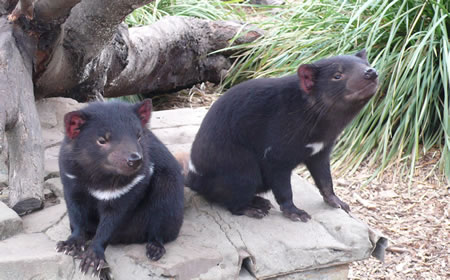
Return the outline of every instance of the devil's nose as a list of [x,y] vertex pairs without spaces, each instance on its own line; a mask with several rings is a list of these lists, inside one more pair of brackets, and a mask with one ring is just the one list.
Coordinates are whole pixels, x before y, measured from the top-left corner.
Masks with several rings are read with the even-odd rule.
[[368,80],[373,80],[377,78],[378,76],[378,75],[377,71],[373,68],[369,68],[365,71],[364,76],[364,78]]
[[127,160],[127,162],[128,166],[132,167],[136,167],[139,166],[142,161],[142,157],[139,153],[135,152],[131,154],[130,155]]

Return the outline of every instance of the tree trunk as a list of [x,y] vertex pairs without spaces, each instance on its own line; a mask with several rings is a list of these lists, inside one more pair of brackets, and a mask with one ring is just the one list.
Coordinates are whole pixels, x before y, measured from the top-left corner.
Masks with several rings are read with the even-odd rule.
[[237,43],[250,42],[262,35],[259,31],[245,28],[240,24],[220,21],[215,22],[185,17],[168,17],[153,25],[129,29],[122,23],[125,17],[135,9],[151,1],[147,0],[92,0],[88,1],[74,0],[0,0],[0,123],[0,142],[7,135],[9,155],[9,170],[10,204],[17,211],[23,213],[42,206],[43,160],[43,148],[39,120],[33,99],[57,96],[71,97],[79,101],[85,101],[100,96],[112,97],[136,94],[166,92],[188,87],[203,81],[219,82],[231,65],[227,55],[222,53],[210,54],[228,46],[230,41]]
[[[242,25],[232,22],[218,21],[214,22],[192,18],[180,17],[167,17],[152,25],[127,29],[126,25],[118,25],[111,41],[104,47],[98,55],[90,60],[84,56],[92,52],[88,50],[83,53],[71,54],[67,48],[63,51],[57,50],[45,71],[38,78],[36,83],[36,94],[37,98],[56,96],[70,97],[82,101],[86,101],[100,94],[106,97],[115,97],[136,94],[154,94],[175,91],[182,88],[186,88],[203,81],[220,82],[230,66],[229,58],[222,54],[209,55],[212,52],[229,46],[229,42],[242,29]],[[244,30],[236,43],[250,42],[260,36],[260,32],[253,30]],[[77,44],[79,37],[65,38],[65,44],[73,46]]]
[[5,17],[0,17],[0,94],[1,98],[0,109],[0,143],[3,143],[5,134],[8,142],[9,158],[9,185],[11,189],[9,200],[9,204],[20,214],[42,207],[43,195],[42,186],[44,173],[43,162],[43,149],[40,124],[34,101],[32,74],[32,60],[31,51],[33,42],[22,30],[10,24]]

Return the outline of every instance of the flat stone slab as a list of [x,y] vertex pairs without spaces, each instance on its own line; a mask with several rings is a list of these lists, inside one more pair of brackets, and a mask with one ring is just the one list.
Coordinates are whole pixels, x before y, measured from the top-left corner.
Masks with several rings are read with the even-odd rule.
[[67,211],[66,205],[64,201],[61,201],[61,203],[44,209],[45,210],[32,213],[23,217],[23,223],[24,233],[36,233],[43,232],[52,227],[56,224],[63,218]]
[[39,280],[90,280],[95,279],[88,275],[84,275],[79,272],[77,268],[78,262],[74,261],[71,257],[56,252],[55,247],[55,243],[42,233],[35,233],[31,234],[23,234],[15,236],[0,243],[0,279],[5,280],[16,280],[20,279]]
[[[49,190],[58,197],[63,197],[63,188],[62,183],[59,177],[55,177],[57,178],[53,178],[47,179],[44,183],[44,189],[48,189]],[[59,174],[59,171],[58,172]]]
[[0,240],[2,240],[14,235],[22,231],[22,221],[21,219],[16,212],[9,208],[7,205],[0,201]]
[[60,144],[63,138],[64,134],[64,115],[71,111],[78,110],[86,105],[79,103],[75,100],[68,98],[56,97],[54,98],[50,98],[38,100],[36,103],[36,106],[40,120],[44,142],[45,149],[59,144]]
[[151,117],[150,126],[153,130],[168,128],[173,128],[192,125],[199,126],[201,122],[207,111],[207,108],[203,107],[197,108],[184,108],[173,110],[169,110],[153,112]]
[[[324,280],[347,279],[348,263],[369,257],[381,238],[363,223],[340,209],[334,209],[325,204],[317,189],[297,175],[292,175],[292,181],[295,204],[309,213],[313,218],[306,223],[291,221],[283,216],[271,194],[265,195],[276,208],[271,209],[269,215],[260,220],[254,219],[244,216],[234,216],[220,206],[212,205],[190,190],[185,187],[185,219],[178,239],[166,245],[167,253],[157,262],[150,261],[145,255],[145,245],[139,244],[107,246],[106,258],[115,280],[142,279],[199,279],[203,280],[224,279],[238,279],[242,280],[259,279],[320,279]],[[34,279],[62,279],[75,280],[92,278],[81,275],[77,271],[79,261],[55,252],[56,242],[67,238],[70,233],[69,223],[63,199],[62,203],[23,217],[24,233],[0,242],[0,280]],[[153,112],[151,124],[152,130],[169,148],[172,152],[188,152],[205,112],[206,108]],[[60,119],[65,114],[65,110],[59,110],[55,116],[50,113],[41,114],[50,120],[42,120],[44,130],[54,130],[45,135],[63,134]],[[53,102],[51,98],[45,101],[45,108],[59,106],[67,111],[75,110],[83,106],[71,100],[64,104],[64,98],[58,98]],[[48,141],[46,155],[47,161],[53,162],[57,160],[58,138],[54,137]],[[59,177],[46,180],[47,187],[56,193]],[[58,176],[57,166],[53,165],[51,177]]]

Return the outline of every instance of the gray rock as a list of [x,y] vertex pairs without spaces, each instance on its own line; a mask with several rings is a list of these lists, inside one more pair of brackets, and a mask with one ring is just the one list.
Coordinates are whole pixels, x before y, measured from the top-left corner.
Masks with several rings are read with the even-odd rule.
[[0,243],[0,275],[0,279],[5,280],[15,280],[19,279],[34,280],[51,280],[74,279],[74,262],[72,258],[56,252],[54,242],[49,240],[45,235],[41,233],[35,234],[22,234],[6,240]]
[[86,105],[78,102],[74,99],[59,97],[52,98],[47,98],[36,101],[36,106],[40,120],[41,126],[43,130],[48,129],[57,129],[63,132],[64,124],[64,115],[68,112],[80,109]]
[[54,178],[51,178],[45,181],[44,184],[44,188],[49,190],[58,197],[63,197],[63,186],[60,178],[58,177]]
[[193,144],[189,143],[187,144],[178,144],[166,145],[169,150],[172,154],[176,155],[179,153],[183,153],[187,155],[188,155],[188,152],[185,151],[190,151],[191,145]]
[[[348,264],[339,265],[325,268],[311,270],[307,271],[299,271],[295,273],[286,275],[278,275],[274,278],[270,279],[285,280],[312,280],[310,279],[319,280],[344,280],[348,279],[348,274],[349,268]],[[258,279],[249,273],[247,269],[242,269],[239,275],[239,280],[253,280]]]
[[65,240],[68,238],[71,233],[70,228],[70,224],[69,220],[68,215],[64,215],[61,220],[60,220],[51,227],[46,230],[45,233],[48,237],[56,243],[56,242],[60,241]]
[[68,98],[57,97],[55,98],[50,98],[42,99],[36,102],[36,106],[40,119],[45,150],[45,178],[51,178],[59,176],[58,158],[59,146],[64,136],[64,115],[71,111],[77,110],[87,105],[79,103],[75,100]]
[[[297,206],[309,212],[312,217],[307,223],[293,222],[282,216],[271,194],[266,196],[276,206],[267,217],[258,220],[242,216],[234,216],[219,206],[212,205],[196,194],[187,189],[185,191],[185,220],[178,239],[166,245],[167,253],[157,262],[149,261],[145,255],[145,245],[141,244],[107,246],[106,257],[115,280],[136,279],[196,279],[200,280],[231,279],[315,279],[328,280],[347,279],[348,263],[357,260],[368,258],[381,238],[363,223],[340,209],[334,209],[326,205],[315,187],[295,175],[292,178],[294,200]],[[76,268],[78,263],[71,258],[54,252],[56,241],[67,239],[70,234],[70,227],[64,203],[24,217],[24,226],[27,234],[15,236],[0,243],[0,279],[10,280],[23,279],[62,279],[75,280],[92,278],[80,275]],[[200,108],[153,112],[151,125],[155,134],[166,144],[172,152],[185,152],[189,149],[206,109]],[[45,136],[49,145],[45,152],[47,176],[53,177],[58,175],[57,159],[59,146],[58,138],[62,133],[62,118],[65,113],[84,106],[68,99],[56,99],[43,102],[40,108],[51,108],[58,107],[57,114],[44,114],[43,128],[50,130]],[[46,180],[45,186],[60,196],[62,187],[58,178]]]
[[[364,224],[339,209],[334,209],[326,205],[315,188],[295,175],[291,178],[294,185],[294,195],[296,204],[307,211],[312,215],[312,220],[306,223],[291,221],[284,217],[278,209],[272,209],[269,215],[261,220],[254,219],[243,216],[234,216],[218,206],[212,205],[196,194],[186,189],[185,195],[186,199],[185,220],[180,235],[177,240],[166,245],[167,253],[159,262],[150,262],[145,255],[145,246],[140,244],[108,246],[105,254],[115,279],[140,279],[149,275],[154,279],[174,278],[179,279],[254,279],[262,279],[276,277],[280,279],[345,279],[348,271],[347,263],[369,257],[373,249],[373,239],[379,238]],[[53,241],[66,239],[69,233],[67,216],[46,232]],[[242,272],[242,266],[251,272],[251,277]],[[267,195],[274,205],[273,196]]]
[[47,148],[60,144],[64,136],[64,115],[71,111],[77,110],[85,106],[85,104],[79,103],[75,100],[68,98],[55,97],[57,98],[50,98],[42,99],[36,102],[36,107],[39,115],[42,131],[44,142],[44,147]]
[[66,213],[67,209],[63,200],[61,203],[30,214],[23,217],[23,228],[25,233],[34,233],[43,232],[50,228],[61,220]]
[[[56,145],[58,146],[52,146],[46,149],[45,150],[44,154],[45,158],[45,166],[44,164],[45,172],[45,177],[46,179],[50,178],[59,177],[59,167],[58,162],[59,152],[60,146]],[[61,139],[61,141],[63,136],[62,134]]]
[[46,179],[58,177],[60,176],[59,171],[58,159],[47,159],[45,160],[44,169],[44,178]]
[[[292,179],[295,204],[310,213],[313,219],[306,223],[293,222],[283,217],[277,207],[271,210],[269,215],[261,220],[252,219],[244,216],[234,216],[219,207],[203,203],[201,198],[193,194],[187,211],[194,211],[196,225],[206,223],[201,219],[207,215],[219,226],[225,235],[228,242],[235,248],[236,254],[241,256],[240,264],[245,256],[244,252],[248,254],[247,266],[252,274],[258,278],[268,278],[283,274],[287,275],[300,271],[312,270],[318,267],[323,268],[362,259],[368,258],[373,250],[373,246],[369,236],[371,232],[366,225],[339,209],[334,209],[326,205],[315,187],[302,180],[295,174]],[[268,195],[273,205],[277,205],[272,196]]]
[[199,128],[198,126],[190,125],[185,126],[160,129],[152,129],[152,131],[164,144],[169,145],[191,144]]
[[43,129],[42,132],[44,143],[44,148],[46,148],[47,149],[57,145],[60,145],[64,137],[64,133],[58,129]]
[[[54,146],[52,146],[45,149],[45,151],[44,155],[46,159],[47,160],[51,159],[55,159],[57,160],[59,156],[60,144]],[[64,136],[61,132],[61,136],[60,141],[61,142]]]
[[22,221],[22,220],[18,215],[16,212],[11,209],[5,204],[2,202],[0,202],[0,240],[3,240],[16,234],[22,231],[23,226]]
[[200,126],[201,122],[207,111],[207,108],[203,107],[197,108],[184,108],[175,110],[171,110],[157,111],[152,113],[150,124],[151,129],[174,128],[184,126],[193,125]]

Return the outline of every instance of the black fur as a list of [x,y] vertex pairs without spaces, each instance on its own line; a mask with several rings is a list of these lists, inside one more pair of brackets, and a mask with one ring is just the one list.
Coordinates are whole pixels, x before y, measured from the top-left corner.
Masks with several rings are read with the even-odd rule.
[[[321,60],[315,63],[300,66],[296,75],[279,78],[257,79],[244,82],[232,88],[214,103],[202,123],[191,150],[191,167],[187,177],[187,185],[211,201],[221,203],[234,214],[261,218],[269,213],[270,202],[256,195],[271,189],[284,215],[293,220],[307,221],[310,217],[306,212],[297,208],[293,203],[290,179],[292,170],[300,163],[304,163],[311,173],[324,199],[329,205],[349,211],[349,207],[334,194],[330,170],[330,153],[338,135],[367,102],[376,91],[378,80],[376,70],[370,67],[364,50],[355,55],[339,56]],[[312,156],[313,149],[307,144],[323,143],[323,148]]]
[[[61,147],[59,161],[61,178],[64,188],[64,195],[67,205],[72,233],[66,241],[58,242],[57,250],[82,258],[80,268],[86,273],[91,265],[99,272],[105,264],[104,250],[108,244],[121,243],[140,243],[147,242],[147,256],[153,260],[158,260],[165,252],[163,244],[173,240],[178,236],[183,218],[183,178],[179,164],[163,144],[145,126],[150,117],[151,107],[151,100],[146,100],[135,106],[120,102],[102,103],[93,103],[81,110],[69,113],[65,116],[66,136]],[[135,180],[139,176],[143,179],[127,192],[117,198],[105,200],[98,199],[91,194],[97,191],[110,191],[117,190]]]

